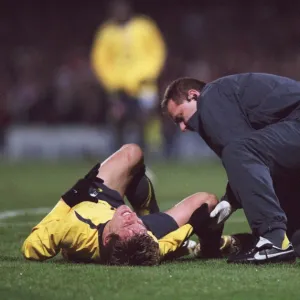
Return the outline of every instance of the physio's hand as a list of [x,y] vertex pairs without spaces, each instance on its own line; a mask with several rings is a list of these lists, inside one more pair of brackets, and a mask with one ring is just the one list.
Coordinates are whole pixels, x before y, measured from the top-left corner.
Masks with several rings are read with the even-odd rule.
[[230,216],[234,211],[233,207],[231,205],[228,201],[224,200],[221,200],[210,214],[211,219],[212,218],[215,218],[216,224],[219,225],[223,224]]

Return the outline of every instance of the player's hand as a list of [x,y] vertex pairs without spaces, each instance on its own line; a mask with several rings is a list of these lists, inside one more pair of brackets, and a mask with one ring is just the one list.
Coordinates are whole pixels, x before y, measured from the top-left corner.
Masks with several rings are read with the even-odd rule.
[[233,207],[231,205],[228,201],[224,200],[221,200],[210,214],[211,219],[212,218],[216,218],[216,224],[219,225],[223,224],[230,216],[234,211]]

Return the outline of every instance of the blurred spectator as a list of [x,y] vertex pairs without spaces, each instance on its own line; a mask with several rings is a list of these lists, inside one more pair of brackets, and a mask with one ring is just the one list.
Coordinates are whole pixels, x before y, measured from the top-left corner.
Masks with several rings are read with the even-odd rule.
[[98,124],[105,120],[105,115],[100,113],[105,111],[105,99],[102,97],[100,88],[98,82],[95,77],[91,67],[88,53],[84,47],[77,47],[67,52],[62,64],[54,75],[54,92],[55,96],[54,101],[54,107],[57,119],[66,122],[81,122],[89,124]]
[[0,121],[0,155],[4,152],[6,133],[6,131],[9,125],[9,118],[6,107],[5,98],[6,95],[5,95],[7,87],[7,80],[5,76],[1,76],[3,74],[0,74]]
[[163,38],[156,24],[148,17],[134,14],[128,1],[122,0],[116,0],[111,3],[109,13],[108,19],[97,31],[94,42],[91,56],[94,69],[96,74],[106,91],[108,95],[111,106],[110,111],[110,116],[115,125],[116,133],[116,143],[115,147],[118,148],[125,142],[124,137],[124,132],[128,129],[128,125],[134,121],[138,134],[138,144],[145,149],[145,128],[148,118],[151,113],[157,106],[157,80],[164,64],[166,52]]
[[[175,1],[167,0],[163,1],[155,0],[147,1],[131,0],[135,10],[135,14],[131,11],[129,3],[122,1],[90,1],[89,6],[79,1],[73,3],[71,10],[68,3],[61,2],[58,10],[56,3],[46,1],[42,6],[39,1],[34,0],[30,9],[25,5],[23,9],[16,9],[12,1],[4,4],[0,32],[2,43],[0,51],[0,141],[7,126],[18,124],[82,124],[101,125],[106,133],[113,137],[108,121],[116,126],[118,144],[124,143],[123,132],[129,132],[133,122],[139,133],[138,143],[143,146],[146,134],[152,138],[148,148],[162,144],[166,156],[171,156],[177,132],[175,126],[164,117],[162,122],[157,121],[160,116],[157,109],[157,90],[161,91],[172,80],[181,76],[190,76],[209,81],[221,76],[242,72],[266,72],[278,74],[300,80],[300,2],[263,1],[255,0],[250,2],[240,1],[220,2],[195,0]],[[131,134],[125,142],[137,141]],[[106,21],[104,12],[110,8]],[[100,23],[102,24],[94,37],[94,33]],[[157,120],[149,123],[149,118],[153,118]],[[166,61],[166,45],[168,49],[168,56]]]
[[13,56],[13,63],[12,67],[13,79],[13,83],[7,94],[6,104],[6,108],[11,117],[12,121],[15,123],[21,123],[35,121],[37,116],[45,116],[46,112],[49,111],[49,106],[39,104],[47,98],[47,95],[49,88],[47,81],[46,83],[45,73],[43,69],[43,58],[41,53],[37,49],[31,48],[25,48],[21,47],[16,50]]

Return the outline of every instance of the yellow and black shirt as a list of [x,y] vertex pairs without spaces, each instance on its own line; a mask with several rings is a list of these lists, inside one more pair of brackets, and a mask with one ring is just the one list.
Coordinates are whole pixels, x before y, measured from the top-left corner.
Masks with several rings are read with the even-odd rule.
[[[25,241],[22,248],[23,255],[27,259],[41,261],[51,258],[61,252],[64,257],[72,261],[93,262],[101,262],[102,234],[105,225],[113,216],[117,207],[121,205],[125,204],[120,195],[115,191],[108,188],[101,179],[95,177],[94,171],[100,166],[95,166],[85,178],[78,181],[62,198],[49,214],[38,224],[33,228],[31,233]],[[148,234],[159,244],[160,253],[162,258],[167,254],[173,252],[181,246],[184,242],[193,232],[193,227],[187,224],[179,228],[173,218],[164,213],[157,213],[149,215],[143,216],[141,218],[148,230]]]
[[[101,224],[106,224],[113,216],[115,209],[105,201],[100,200],[96,203],[85,201],[80,203],[71,209],[64,201],[60,200],[54,209],[38,224],[33,228],[31,233],[23,244],[22,251],[25,258],[32,260],[42,261],[55,256],[61,251],[62,255],[66,258],[73,261],[94,262],[101,262],[101,254],[99,229],[101,231]],[[193,229],[191,225],[187,224],[158,238],[150,231],[147,232],[153,239],[159,243],[160,253],[162,257],[169,253],[174,251],[179,248],[182,244],[192,233]],[[149,214],[148,219],[151,219]]]

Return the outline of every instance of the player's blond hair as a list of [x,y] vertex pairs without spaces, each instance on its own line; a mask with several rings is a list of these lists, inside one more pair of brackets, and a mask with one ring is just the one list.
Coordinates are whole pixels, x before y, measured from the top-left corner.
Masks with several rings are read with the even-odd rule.
[[121,240],[117,234],[111,234],[109,243],[105,246],[106,258],[106,264],[112,265],[151,266],[159,264],[160,260],[159,249],[158,243],[153,240],[148,234],[143,234],[135,235],[130,238],[125,240]]

